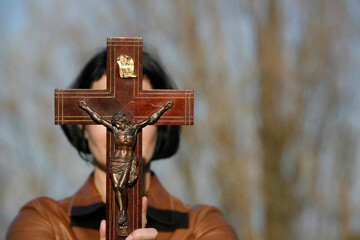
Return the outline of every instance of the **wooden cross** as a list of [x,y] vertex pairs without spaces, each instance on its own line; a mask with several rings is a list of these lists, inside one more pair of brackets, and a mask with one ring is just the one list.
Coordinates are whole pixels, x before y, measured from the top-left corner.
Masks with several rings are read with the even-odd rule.
[[[79,107],[79,101],[84,101],[93,109],[107,120],[111,120],[112,115],[117,112],[123,112],[131,121],[140,122],[144,120],[168,101],[173,101],[173,107],[166,112],[155,125],[192,125],[194,119],[193,115],[194,109],[193,105],[194,99],[194,94],[192,90],[142,90],[142,38],[107,38],[107,89],[103,90],[87,89],[75,89],[55,90],[55,124],[64,125],[82,125],[95,124],[88,114]],[[134,186],[128,188],[128,224],[126,233],[122,234],[119,229],[118,220],[118,210],[115,201],[114,193],[109,175],[109,159],[114,151],[113,137],[111,133],[107,130],[107,159],[106,190],[107,194],[106,201],[107,208],[106,212],[107,230],[107,239],[121,239],[134,230],[142,227],[141,218],[142,174],[142,152],[141,133],[139,133],[137,144],[135,150],[135,155],[139,161],[138,170],[139,178]],[[117,59],[122,54],[129,56],[134,60],[135,72],[136,77],[124,78],[120,77]]]

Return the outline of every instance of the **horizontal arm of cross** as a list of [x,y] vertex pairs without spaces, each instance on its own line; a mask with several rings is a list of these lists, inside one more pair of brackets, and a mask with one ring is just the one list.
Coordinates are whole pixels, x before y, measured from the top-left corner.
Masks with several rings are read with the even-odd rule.
[[193,90],[143,90],[132,100],[127,104],[127,108],[132,114],[136,120],[138,122],[142,121],[149,117],[154,111],[160,108],[169,101],[173,102],[173,107],[166,112],[164,114],[155,125],[193,125],[194,121],[194,111],[193,107],[194,99],[194,94]]
[[194,121],[194,111],[193,107],[194,99],[194,92],[191,90],[144,90],[140,92],[125,105],[118,102],[113,93],[106,90],[71,89],[61,90],[56,89],[55,92],[55,124],[66,125],[75,125],[79,124],[83,125],[94,124],[93,120],[89,116],[88,114],[79,107],[79,101],[83,100],[95,111],[99,113],[105,120],[110,120],[113,114],[124,109],[133,116],[136,122],[142,121],[149,117],[152,113],[164,105],[168,101],[173,101],[173,107],[164,114],[155,125],[193,125]]
[[57,89],[55,91],[54,110],[55,108],[55,124],[62,125],[74,125],[81,124],[85,125],[90,124],[95,124],[89,115],[83,110],[79,106],[79,101],[83,100],[90,106],[96,106],[96,111],[106,119],[112,118],[111,117],[109,112],[116,102],[113,93],[106,90],[75,89],[65,89],[61,90]]

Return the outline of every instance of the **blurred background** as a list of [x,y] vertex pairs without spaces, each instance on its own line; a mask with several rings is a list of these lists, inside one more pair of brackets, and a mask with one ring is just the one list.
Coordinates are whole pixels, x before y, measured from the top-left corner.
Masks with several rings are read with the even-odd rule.
[[67,88],[77,75],[86,61],[106,45],[106,37],[142,36],[146,47],[157,54],[178,86],[195,90],[195,126],[183,127],[181,148],[177,156],[170,160],[156,162],[152,166],[169,192],[190,204],[204,203],[214,205],[221,209],[238,234],[240,239],[270,240],[295,239],[360,239],[360,93],[360,2],[356,0],[233,0],[168,1],[164,0],[140,1],[110,1],[78,0],[48,1],[0,0],[0,207],[0,238],[4,239],[8,226],[22,205],[38,195],[61,199],[73,194],[84,183],[93,168],[84,163],[67,141],[59,127],[54,125],[53,93],[55,88]]

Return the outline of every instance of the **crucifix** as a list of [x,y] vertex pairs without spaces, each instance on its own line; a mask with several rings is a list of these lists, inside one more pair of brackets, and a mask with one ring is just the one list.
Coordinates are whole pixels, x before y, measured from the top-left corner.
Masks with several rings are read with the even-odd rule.
[[[194,94],[192,90],[142,90],[142,38],[107,38],[107,88],[103,90],[87,89],[75,89],[55,90],[55,124],[63,125],[68,124],[78,125],[97,124],[103,124],[108,128],[107,136],[106,213],[107,239],[123,239],[134,230],[141,227],[141,201],[143,184],[142,169],[142,159],[141,128],[147,124],[166,125],[193,125],[193,111]],[[134,136],[133,147],[128,147],[126,152],[122,155],[117,152],[120,148],[125,147],[116,138],[125,134],[129,137]],[[120,192],[119,176],[115,174],[117,168],[121,173],[127,172],[126,179],[129,183]],[[125,133],[125,122],[133,127],[132,133]],[[120,163],[115,162],[119,159]]]

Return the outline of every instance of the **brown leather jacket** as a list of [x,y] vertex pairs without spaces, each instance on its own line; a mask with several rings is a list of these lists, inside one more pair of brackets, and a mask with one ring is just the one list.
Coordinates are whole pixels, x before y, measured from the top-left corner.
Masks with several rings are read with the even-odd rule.
[[[99,230],[100,221],[105,218],[105,206],[94,184],[93,174],[74,196],[59,201],[55,201],[51,199],[42,197],[31,201],[23,207],[11,225],[7,234],[7,239],[99,239]],[[178,199],[170,195],[163,187],[158,180],[155,175],[152,174],[150,188],[147,193],[148,198],[147,227],[154,227],[159,231],[158,240],[167,239],[237,239],[236,233],[226,220],[220,211],[213,207],[202,205],[191,207],[183,203]]]

